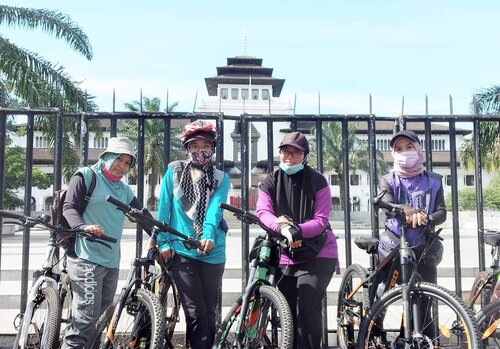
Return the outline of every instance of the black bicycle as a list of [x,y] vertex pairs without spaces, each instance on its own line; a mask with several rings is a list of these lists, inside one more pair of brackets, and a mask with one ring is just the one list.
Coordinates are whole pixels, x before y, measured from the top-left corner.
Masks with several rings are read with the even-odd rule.
[[147,210],[134,208],[108,195],[107,201],[113,204],[127,216],[131,221],[139,224],[150,237],[141,256],[133,258],[127,279],[118,299],[101,317],[97,326],[98,335],[90,348],[173,348],[171,340],[176,324],[179,320],[180,301],[175,283],[169,268],[169,264],[161,258],[157,244],[157,237],[160,232],[166,231],[179,237],[187,248],[192,249],[200,247],[200,241],[177,231],[165,223],[154,219]]
[[57,348],[62,339],[61,335],[64,331],[64,327],[71,323],[71,303],[72,297],[70,280],[66,268],[66,253],[60,255],[59,246],[62,240],[58,241],[56,237],[64,235],[68,239],[78,237],[99,243],[109,247],[104,241],[115,243],[116,239],[104,235],[98,238],[82,229],[67,229],[60,226],[55,226],[50,223],[50,216],[44,215],[37,217],[28,216],[8,211],[0,211],[0,216],[12,220],[11,222],[32,228],[38,225],[49,230],[49,239],[44,261],[41,268],[33,272],[34,279],[28,296],[25,310],[23,314],[19,314],[14,321],[16,327],[18,331],[14,343],[14,348]]
[[267,228],[255,215],[221,202],[220,207],[233,213],[237,219],[248,224],[257,224],[265,231],[267,235],[256,237],[250,255],[250,269],[246,287],[242,296],[238,298],[229,311],[220,326],[216,335],[214,348],[282,348],[287,349],[293,347],[293,322],[291,312],[286,299],[277,288],[280,253],[280,243],[286,248],[285,237]]
[[[415,259],[414,253],[407,240],[407,228],[405,212],[397,206],[382,201],[383,193],[375,199],[373,204],[376,209],[386,209],[387,215],[399,219],[402,223],[400,247],[392,251],[382,262],[378,263],[378,240],[374,238],[357,239],[355,243],[370,254],[375,268],[367,270],[360,265],[355,264],[348,267],[344,272],[339,293],[337,316],[338,332],[338,343],[341,348],[416,348],[420,349],[442,347],[475,349],[479,346],[479,331],[472,311],[452,292],[440,286],[422,281],[415,269],[428,252],[431,245],[439,236],[430,229],[424,229],[429,236],[419,261]],[[387,275],[383,281],[381,275]]]

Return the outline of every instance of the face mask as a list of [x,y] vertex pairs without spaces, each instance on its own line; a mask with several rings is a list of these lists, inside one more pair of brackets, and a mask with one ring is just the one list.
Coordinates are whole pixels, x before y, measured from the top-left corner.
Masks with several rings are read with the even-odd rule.
[[415,151],[408,151],[404,152],[396,153],[394,155],[394,162],[398,164],[400,168],[412,168],[417,164],[419,160],[419,156],[417,152]]
[[304,168],[304,164],[300,164],[289,166],[283,163],[280,163],[279,166],[286,174],[291,175],[295,174],[300,171]]
[[205,166],[210,163],[214,154],[214,152],[212,151],[208,151],[202,150],[198,152],[189,152],[189,156],[192,162],[197,165],[204,166]]

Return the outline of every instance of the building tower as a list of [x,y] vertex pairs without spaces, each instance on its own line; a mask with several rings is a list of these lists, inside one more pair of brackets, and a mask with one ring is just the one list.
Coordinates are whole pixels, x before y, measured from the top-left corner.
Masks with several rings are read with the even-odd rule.
[[[201,99],[198,112],[220,112],[226,115],[238,116],[245,114],[271,115],[275,114],[284,115],[292,115],[293,111],[290,101],[280,98],[285,79],[279,79],[272,76],[273,68],[262,67],[262,59],[248,56],[227,57],[227,66],[217,67],[217,76],[205,78],[208,95],[208,98]],[[267,159],[266,123],[253,122],[251,130],[251,153],[250,157],[253,165],[260,160]],[[225,127],[224,159],[238,163],[240,159],[240,134],[235,121],[233,126],[228,122]],[[280,141],[281,136],[280,130],[288,128],[290,123],[275,123],[273,131],[275,143]],[[273,145],[277,147],[278,143]]]

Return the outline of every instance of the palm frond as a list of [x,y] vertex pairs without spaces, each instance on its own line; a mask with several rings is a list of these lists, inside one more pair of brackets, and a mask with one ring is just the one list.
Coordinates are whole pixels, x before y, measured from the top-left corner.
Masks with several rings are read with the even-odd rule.
[[39,100],[42,95],[40,89],[44,88],[52,96],[58,96],[58,90],[60,90],[69,103],[83,108],[87,99],[86,93],[79,88],[76,85],[65,72],[63,66],[55,66],[35,53],[22,49],[11,43],[6,39],[0,36],[0,70],[5,76],[7,81],[11,81],[17,94],[23,98],[36,102],[40,102]]
[[73,22],[70,17],[60,12],[46,9],[37,9],[0,5],[0,24],[4,24],[13,27],[21,27],[31,30],[36,29],[40,29],[56,38],[65,40],[74,51],[78,52],[88,60],[91,60],[93,56],[92,48],[89,39],[82,29]]

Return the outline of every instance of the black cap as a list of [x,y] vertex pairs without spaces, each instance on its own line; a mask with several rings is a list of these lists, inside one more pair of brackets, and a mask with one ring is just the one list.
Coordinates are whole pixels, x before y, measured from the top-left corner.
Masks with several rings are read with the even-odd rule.
[[306,153],[309,153],[309,145],[305,135],[300,132],[292,132],[285,135],[282,140],[279,147],[280,148],[284,146],[292,146]]
[[402,137],[408,138],[409,139],[420,144],[420,141],[416,133],[412,131],[408,130],[401,130],[394,135],[391,140],[390,143],[391,148],[392,148],[397,139],[397,138]]

